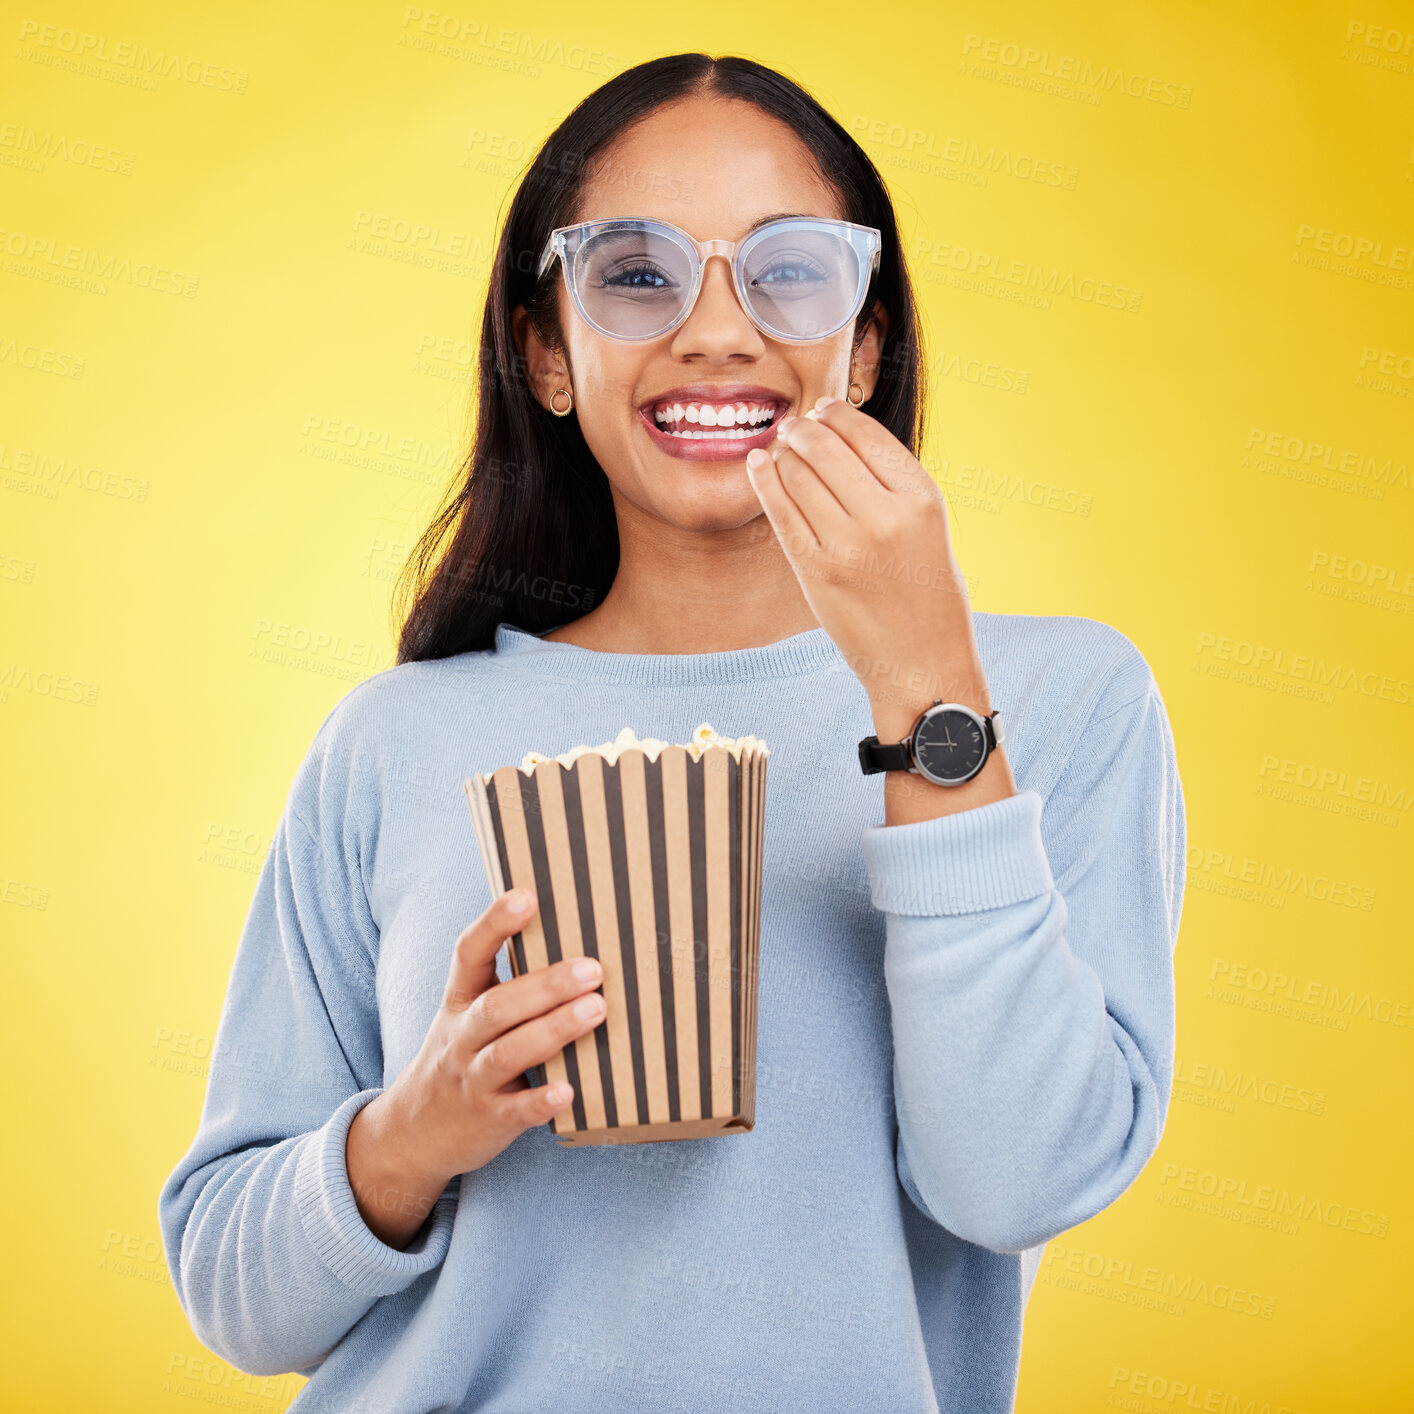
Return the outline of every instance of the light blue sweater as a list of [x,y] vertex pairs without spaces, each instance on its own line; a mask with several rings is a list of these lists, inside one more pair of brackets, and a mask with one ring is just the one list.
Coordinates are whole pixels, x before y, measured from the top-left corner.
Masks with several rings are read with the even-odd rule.
[[[1173,962],[1185,878],[1186,820],[1170,722],[1148,662],[1124,634],[1093,619],[975,613],[977,640],[1020,794],[932,821],[883,826],[884,775],[862,775],[856,744],[875,729],[864,690],[822,627],[759,648],[695,655],[612,654],[545,640],[503,622],[495,650],[393,667],[354,687],[326,719],[296,777],[238,942],[196,1137],[160,1192],[159,1219],[176,1292],[199,1339],[243,1371],[312,1375],[291,1408],[340,1414],[526,1414],[1000,1411],[1013,1409],[1024,1312],[1044,1243],[1119,1199],[1155,1151],[1167,1116],[1176,1039]],[[740,1136],[568,1149],[543,1125],[524,1133],[487,1166],[453,1180],[405,1252],[381,1243],[360,1218],[347,1179],[348,1124],[415,1056],[443,996],[454,939],[491,901],[461,783],[471,773],[612,739],[621,728],[682,742],[704,719],[724,735],[755,733],[768,742],[755,1129]]]

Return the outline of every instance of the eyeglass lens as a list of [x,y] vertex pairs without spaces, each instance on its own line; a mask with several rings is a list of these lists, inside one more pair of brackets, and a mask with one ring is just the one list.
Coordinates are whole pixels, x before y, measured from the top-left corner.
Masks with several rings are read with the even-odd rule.
[[[740,274],[750,312],[767,331],[789,339],[821,339],[841,329],[852,313],[859,286],[860,260],[847,237],[823,228],[792,227],[768,232],[748,250]],[[578,296],[591,320],[612,335],[644,339],[669,328],[682,312],[692,284],[692,259],[679,243],[655,229],[617,228],[596,233],[581,245],[574,263]]]

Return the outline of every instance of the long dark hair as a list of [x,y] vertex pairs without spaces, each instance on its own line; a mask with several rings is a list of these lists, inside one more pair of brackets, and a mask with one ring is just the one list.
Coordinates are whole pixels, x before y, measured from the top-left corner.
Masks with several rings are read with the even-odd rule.
[[584,176],[593,159],[631,125],[667,103],[697,94],[744,100],[786,123],[797,133],[841,198],[846,219],[881,229],[881,263],[855,327],[855,340],[862,338],[875,298],[889,311],[889,326],[875,391],[865,408],[917,456],[923,417],[919,321],[890,200],[878,170],[848,132],[805,90],[778,72],[741,56],[691,52],[661,57],[629,68],[586,96],[553,132],[531,163],[511,203],[496,252],[483,319],[476,387],[474,446],[399,575],[393,602],[414,601],[399,633],[398,662],[435,659],[494,646],[496,624],[503,620],[537,634],[581,617],[603,599],[618,572],[619,544],[616,516],[607,478],[583,438],[576,417],[555,418],[533,398],[513,333],[511,313],[521,303],[549,347],[565,348],[557,313],[558,261],[537,282],[535,268],[550,230],[573,221]]

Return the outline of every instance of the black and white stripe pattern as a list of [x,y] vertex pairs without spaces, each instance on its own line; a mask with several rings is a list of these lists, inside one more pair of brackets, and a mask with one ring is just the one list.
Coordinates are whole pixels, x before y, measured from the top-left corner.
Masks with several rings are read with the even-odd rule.
[[596,955],[604,966],[605,1021],[539,1068],[539,1084],[567,1079],[575,1091],[573,1105],[549,1122],[565,1144],[632,1142],[749,1131],[754,1122],[756,1013],[766,750],[707,747],[696,761],[685,747],[669,746],[654,760],[632,748],[610,763],[599,753],[584,753],[570,766],[542,760],[528,773],[512,765],[467,780],[466,791],[492,892],[523,884],[534,889],[541,905],[530,925],[510,940],[511,969],[517,976],[569,956]]

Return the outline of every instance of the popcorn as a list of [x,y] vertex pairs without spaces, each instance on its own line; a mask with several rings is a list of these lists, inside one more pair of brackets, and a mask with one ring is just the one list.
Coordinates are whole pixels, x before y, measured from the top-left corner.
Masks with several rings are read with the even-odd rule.
[[[538,764],[553,760],[568,768],[581,756],[591,752],[603,755],[608,763],[615,763],[622,752],[633,749],[642,750],[648,759],[656,761],[663,748],[676,744],[654,738],[638,738],[632,727],[625,726],[613,741],[596,746],[578,745],[553,757],[534,751],[527,752],[522,759],[519,769],[530,775]],[[711,747],[723,747],[739,758],[742,749],[751,749],[769,755],[765,742],[751,734],[735,738],[721,736],[706,721],[693,731],[690,743],[680,743],[694,761],[699,760],[703,751]]]

